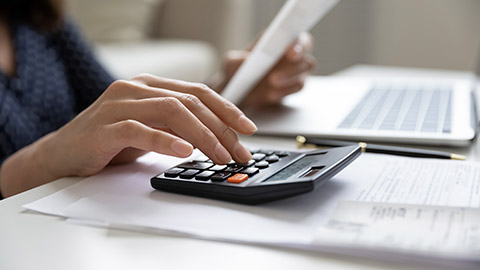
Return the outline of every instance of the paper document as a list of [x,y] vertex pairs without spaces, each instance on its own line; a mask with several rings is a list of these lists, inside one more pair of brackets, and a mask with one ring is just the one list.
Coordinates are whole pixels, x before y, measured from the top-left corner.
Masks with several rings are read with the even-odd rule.
[[363,201],[418,204],[425,205],[452,206],[469,207],[480,207],[480,164],[465,162],[442,161],[438,160],[399,158],[386,158],[379,168],[380,172],[371,184],[363,189],[359,195],[358,200]]
[[377,251],[382,249],[393,250],[413,254],[425,254],[430,256],[435,255],[441,257],[463,257],[467,259],[477,260],[480,255],[480,208],[469,208],[398,204],[389,204],[369,202],[343,201],[339,205],[326,225],[320,229],[317,239],[320,243],[330,242],[338,244],[342,243],[349,246],[369,247]]
[[248,93],[249,90],[258,83],[263,76],[269,71],[285,52],[298,36],[301,32],[309,30],[337,4],[340,0],[288,0],[276,16],[257,43],[248,57],[237,71],[224,90],[221,95],[235,104],[239,104]]
[[[24,206],[31,210],[83,221],[84,224],[93,223],[121,229],[127,228],[140,231],[177,232],[193,237],[216,240],[247,243],[255,243],[352,254],[347,250],[349,246],[340,241],[333,250],[331,241],[322,245],[318,240],[318,229],[324,226],[334,231],[338,230],[328,222],[334,220],[344,221],[351,218],[348,208],[340,205],[340,210],[335,210],[339,202],[344,200],[362,202],[409,204],[461,207],[448,212],[459,216],[463,214],[466,218],[463,225],[456,219],[452,220],[456,225],[449,232],[449,239],[463,238],[469,236],[457,229],[459,225],[472,228],[477,214],[460,208],[480,206],[480,164],[471,162],[427,159],[417,159],[365,153],[323,186],[309,193],[270,203],[254,206],[242,205],[226,202],[164,192],[153,189],[150,185],[150,178],[183,161],[179,159],[155,154],[149,154],[139,159],[136,163],[122,166],[110,167],[98,174],[58,192]],[[425,258],[437,257],[436,262],[446,263],[448,259],[465,260],[465,253],[453,253],[449,256],[439,256],[434,252],[425,252]],[[376,227],[365,216],[368,210],[350,212],[360,218],[352,220]],[[437,232],[447,232],[445,226],[450,220],[446,218],[449,214],[442,214]],[[431,216],[428,207],[421,221],[424,225]],[[398,259],[398,251],[404,247],[400,246],[389,253],[393,257]],[[387,252],[381,245],[376,251]],[[412,209],[406,217],[410,223]],[[409,228],[417,228],[409,225],[403,225]],[[452,247],[458,244],[452,241]],[[480,263],[479,257],[476,263]]]

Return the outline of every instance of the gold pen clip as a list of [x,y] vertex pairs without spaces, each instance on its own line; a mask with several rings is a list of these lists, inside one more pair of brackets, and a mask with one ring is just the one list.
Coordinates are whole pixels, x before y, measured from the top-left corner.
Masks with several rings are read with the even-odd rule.
[[367,144],[366,142],[359,142],[358,144],[360,147],[362,151],[362,153],[365,153],[366,152]]
[[307,144],[306,142],[306,138],[303,136],[299,135],[296,137],[297,147],[298,148],[303,148],[314,149],[318,149],[319,147],[313,144]]

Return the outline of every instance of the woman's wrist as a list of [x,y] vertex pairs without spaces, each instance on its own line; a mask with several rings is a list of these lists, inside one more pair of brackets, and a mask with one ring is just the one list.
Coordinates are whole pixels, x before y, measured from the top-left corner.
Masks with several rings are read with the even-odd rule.
[[48,147],[51,134],[49,134],[34,143],[21,149],[4,161],[0,170],[0,189],[5,198],[49,182],[61,177],[60,175],[53,170],[52,164],[54,161],[46,155],[53,153]]
[[68,163],[59,156],[56,150],[61,147],[55,137],[58,131],[54,131],[46,135],[40,139],[34,144],[32,145],[31,154],[32,161],[35,167],[41,170],[41,175],[45,182],[49,182],[65,176],[68,176],[60,170]]

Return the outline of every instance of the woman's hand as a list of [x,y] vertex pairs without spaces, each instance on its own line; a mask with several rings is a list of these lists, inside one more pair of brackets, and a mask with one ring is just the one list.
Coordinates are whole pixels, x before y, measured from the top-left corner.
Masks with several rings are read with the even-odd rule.
[[[89,107],[60,129],[49,134],[30,146],[23,149],[4,162],[2,169],[2,191],[6,195],[11,194],[12,185],[19,192],[64,176],[87,176],[97,173],[112,161],[131,161],[148,150],[178,157],[188,157],[192,152],[194,147],[198,148],[214,162],[220,164],[227,164],[232,158],[239,162],[246,162],[252,158],[249,151],[240,144],[235,131],[247,135],[256,131],[255,125],[236,107],[205,85],[161,78],[150,75],[141,75],[130,81],[116,81]],[[25,164],[30,159],[34,160],[31,164],[42,169],[34,169],[36,177],[32,179],[26,176],[23,183],[12,170],[13,165]]]
[[[315,58],[310,54],[313,49],[313,38],[309,33],[303,32],[289,48],[282,58],[249,94],[241,104],[243,106],[255,106],[274,105],[280,103],[283,98],[288,95],[300,91],[304,86],[305,80],[311,73],[315,67],[316,62]],[[250,50],[245,51],[232,51],[227,54],[224,62],[225,78],[224,87],[231,78],[248,55]]]

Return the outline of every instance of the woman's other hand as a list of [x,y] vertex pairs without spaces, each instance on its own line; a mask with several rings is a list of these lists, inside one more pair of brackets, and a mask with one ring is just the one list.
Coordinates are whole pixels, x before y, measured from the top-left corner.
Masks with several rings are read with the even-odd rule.
[[[254,107],[279,104],[284,97],[290,94],[300,91],[304,86],[306,78],[311,74],[314,69],[316,64],[316,60],[311,54],[314,42],[312,36],[308,33],[304,31],[288,49],[284,55],[270,71],[250,92],[240,106]],[[231,51],[226,55],[224,63],[225,80],[224,87],[231,78],[249,54],[250,49],[243,51]]]

